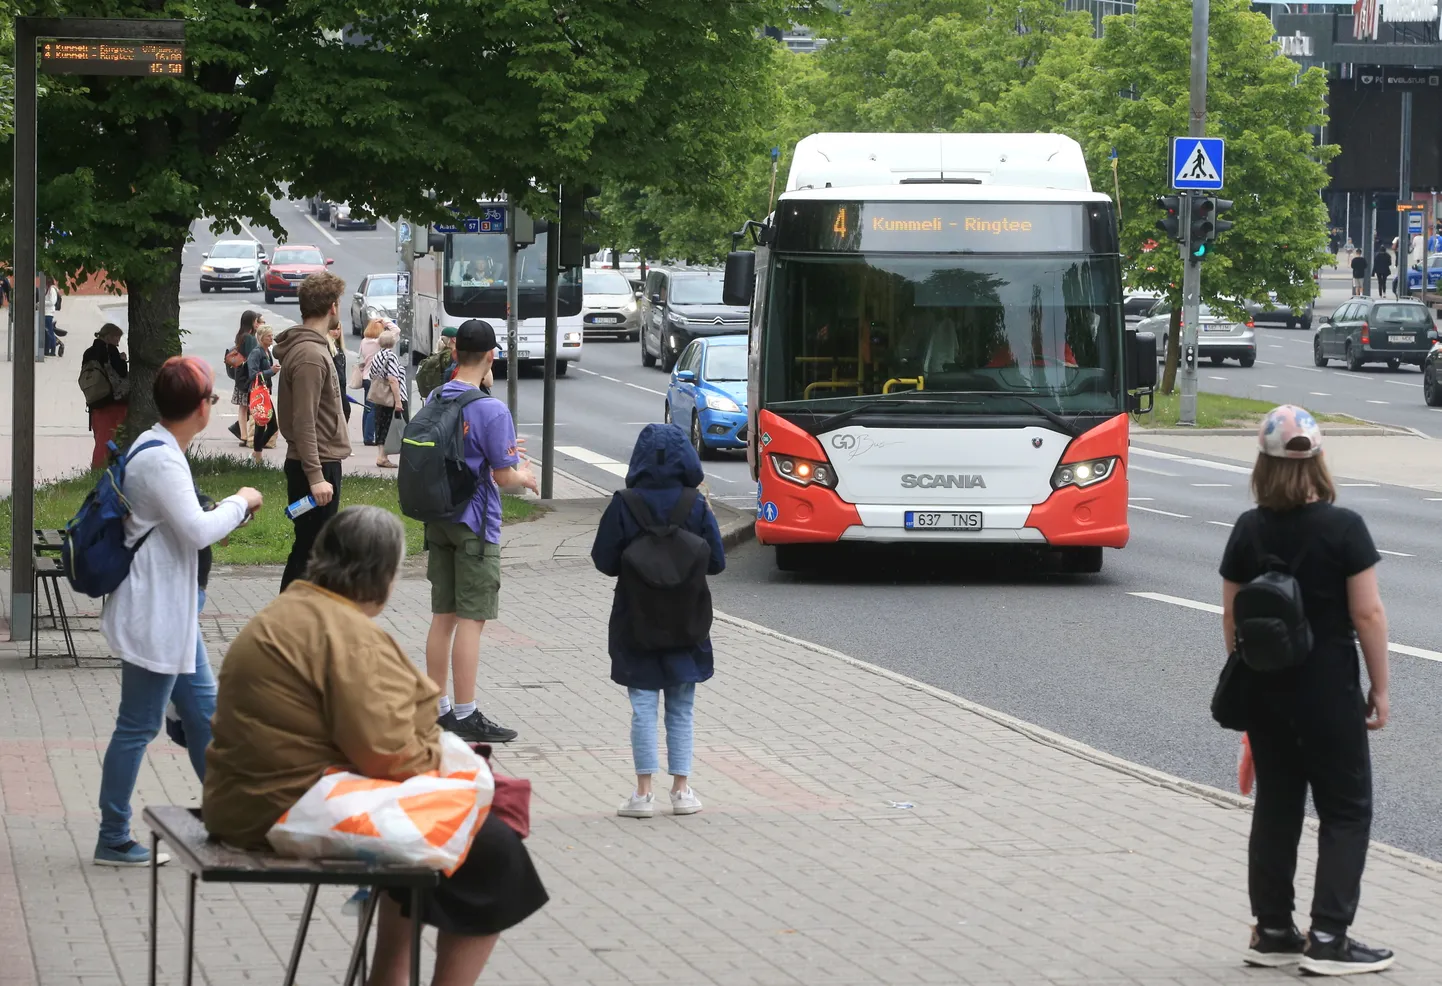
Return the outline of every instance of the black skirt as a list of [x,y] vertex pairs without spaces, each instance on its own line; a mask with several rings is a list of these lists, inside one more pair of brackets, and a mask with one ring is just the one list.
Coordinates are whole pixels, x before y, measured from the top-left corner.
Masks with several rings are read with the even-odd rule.
[[[549,898],[520,838],[509,826],[492,814],[488,816],[477,835],[463,864],[449,877],[442,877],[438,885],[422,893],[422,921],[443,932],[469,936],[485,936],[500,933],[518,924],[545,905]],[[388,892],[400,903],[403,916],[410,918],[409,890],[393,889]]]

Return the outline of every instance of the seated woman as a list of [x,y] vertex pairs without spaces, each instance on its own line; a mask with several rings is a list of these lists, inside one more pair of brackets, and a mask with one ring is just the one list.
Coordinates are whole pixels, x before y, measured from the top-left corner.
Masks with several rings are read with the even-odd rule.
[[[345,767],[370,777],[399,780],[439,767],[438,689],[374,621],[386,605],[405,552],[405,531],[396,516],[378,507],[358,506],[343,510],[321,528],[304,581],[297,581],[256,615],[233,641],[224,661],[207,760],[202,816],[211,835],[247,850],[266,847],[266,831],[331,767]],[[423,921],[439,929],[434,986],[474,986],[500,934],[541,908],[549,899],[516,832],[491,813],[478,833],[464,863],[423,898]],[[409,907],[400,894],[382,901],[371,986],[407,982],[410,938]]]

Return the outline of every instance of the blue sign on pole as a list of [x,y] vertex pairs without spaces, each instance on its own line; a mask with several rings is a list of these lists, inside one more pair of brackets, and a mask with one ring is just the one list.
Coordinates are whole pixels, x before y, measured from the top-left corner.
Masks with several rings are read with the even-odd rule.
[[1408,216],[1408,234],[1421,234],[1423,231],[1423,217],[1421,212],[1410,212]]
[[1224,149],[1224,139],[1218,138],[1174,137],[1172,145],[1172,184],[1174,188],[1186,190],[1218,190],[1223,187]]
[[506,211],[504,207],[486,207],[478,217],[466,217],[453,224],[435,224],[435,231],[442,233],[506,233]]

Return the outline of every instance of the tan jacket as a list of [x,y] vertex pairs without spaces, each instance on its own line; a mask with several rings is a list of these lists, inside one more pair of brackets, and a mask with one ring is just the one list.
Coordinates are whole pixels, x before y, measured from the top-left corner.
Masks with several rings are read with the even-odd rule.
[[286,459],[300,461],[308,482],[313,486],[323,480],[321,466],[322,462],[341,462],[351,454],[351,447],[343,407],[344,395],[341,390],[332,356],[331,341],[327,332],[300,324],[284,330],[276,337],[274,355],[280,366],[276,405],[279,429],[287,444]]
[[438,688],[414,666],[390,636],[348,600],[300,580],[264,608],[243,629],[228,649],[220,674],[212,742],[207,751],[202,814],[208,832],[241,848],[264,848],[268,829],[332,766],[344,766],[368,777],[400,780],[439,767]]

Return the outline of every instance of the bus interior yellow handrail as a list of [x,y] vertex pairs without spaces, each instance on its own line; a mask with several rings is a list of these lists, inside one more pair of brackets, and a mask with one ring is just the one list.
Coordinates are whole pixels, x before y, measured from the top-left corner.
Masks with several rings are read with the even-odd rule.
[[861,384],[856,380],[836,380],[834,381],[816,381],[806,386],[803,392],[803,398],[808,399],[812,396],[813,390],[822,389],[838,389],[854,388],[860,396]]
[[914,378],[892,378],[886,381],[883,387],[882,393],[887,394],[891,393],[895,385],[897,387],[908,384],[914,385],[914,389],[919,391],[924,390],[924,377],[920,376]]

